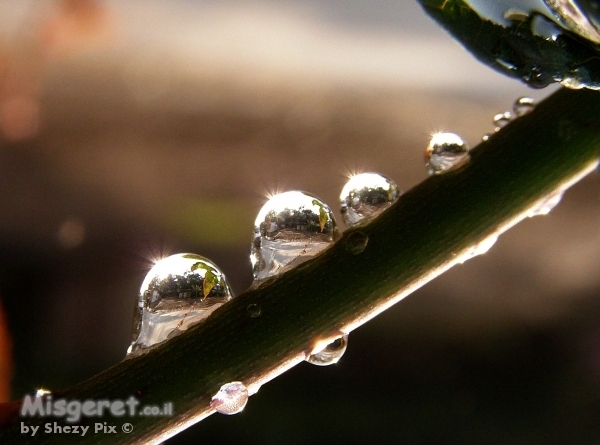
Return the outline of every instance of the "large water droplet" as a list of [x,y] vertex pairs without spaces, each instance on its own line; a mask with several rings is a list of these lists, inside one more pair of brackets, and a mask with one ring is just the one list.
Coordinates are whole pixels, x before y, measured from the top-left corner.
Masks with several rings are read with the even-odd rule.
[[529,97],[520,97],[514,102],[513,107],[513,112],[516,117],[520,117],[530,113],[534,110],[536,105],[534,99]]
[[365,222],[377,216],[397,200],[401,193],[398,188],[397,184],[392,180],[386,177],[376,173],[363,173],[352,176],[344,186],[340,195],[341,213],[346,224],[350,227],[355,225],[361,222]]
[[346,351],[348,343],[348,335],[343,335],[330,343],[323,349],[310,355],[306,360],[309,363],[320,366],[326,366],[334,364],[338,362]]
[[255,283],[290,269],[313,257],[331,245],[338,234],[336,223],[333,214],[328,206],[318,198],[308,193],[297,191],[290,191],[273,196],[262,208],[255,221],[254,234],[250,256],[253,267]]
[[191,325],[204,320],[216,309],[232,298],[232,293],[223,273],[209,260],[197,254],[184,253],[170,256],[157,262],[146,275],[141,287],[134,319],[133,341],[127,352],[132,353],[164,341],[187,329]]
[[459,136],[453,133],[434,133],[426,150],[425,156],[426,166],[429,174],[431,175],[444,173],[458,168],[469,161],[468,146]]
[[221,386],[219,390],[212,398],[210,404],[211,408],[215,409],[218,413],[230,415],[236,414],[242,411],[246,405],[248,400],[248,391],[245,385],[240,382],[231,382]]
[[561,200],[565,190],[559,189],[549,194],[541,200],[537,202],[534,206],[529,209],[528,214],[529,217],[539,216],[543,215],[547,215],[552,209],[558,205]]

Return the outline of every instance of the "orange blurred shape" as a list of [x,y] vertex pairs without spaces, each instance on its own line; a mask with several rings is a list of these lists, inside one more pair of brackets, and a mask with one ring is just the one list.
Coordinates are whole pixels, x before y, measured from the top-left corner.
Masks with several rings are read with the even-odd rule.
[[110,18],[107,10],[100,0],[61,0],[56,12],[42,24],[40,35],[41,41],[49,50],[64,53],[76,52],[84,46],[105,41],[109,35],[110,27]]
[[14,95],[6,98],[0,104],[0,129],[5,138],[10,141],[16,141],[33,138],[37,134],[39,125],[39,103],[35,98],[24,95]]

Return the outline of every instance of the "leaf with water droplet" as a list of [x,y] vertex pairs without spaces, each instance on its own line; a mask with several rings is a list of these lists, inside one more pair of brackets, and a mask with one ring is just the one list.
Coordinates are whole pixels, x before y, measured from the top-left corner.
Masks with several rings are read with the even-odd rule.
[[568,29],[556,18],[556,13],[541,3],[532,8],[530,3],[520,0],[513,0],[499,5],[494,2],[479,0],[418,0],[426,11],[469,50],[474,56],[484,63],[508,76],[519,78],[533,87],[543,87],[554,82],[559,82],[568,87],[585,87],[595,89],[600,88],[600,46],[592,41],[584,41],[581,36]]

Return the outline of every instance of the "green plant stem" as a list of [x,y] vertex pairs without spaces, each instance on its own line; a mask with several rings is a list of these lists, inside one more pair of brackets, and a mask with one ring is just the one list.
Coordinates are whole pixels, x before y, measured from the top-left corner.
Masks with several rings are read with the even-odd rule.
[[[461,254],[491,235],[498,234],[525,217],[528,209],[556,189],[566,187],[594,168],[598,161],[600,142],[600,93],[586,90],[575,91],[561,90],[543,102],[530,114],[518,119],[472,150],[470,163],[456,171],[429,178],[403,195],[395,205],[369,224],[347,231],[337,243],[321,255],[255,290],[249,290],[217,310],[204,322],[142,355],[126,360],[75,386],[53,394],[54,399],[125,399],[133,395],[144,405],[161,405],[169,400],[174,405],[174,415],[170,417],[83,418],[81,423],[92,426],[97,420],[119,425],[125,422],[133,423],[133,433],[75,435],[38,433],[33,439],[19,433],[20,423],[41,425],[56,421],[63,425],[63,419],[51,418],[22,419],[15,412],[0,434],[1,443],[151,443],[163,440],[212,413],[209,400],[225,382],[242,381],[253,394],[263,384],[301,361],[315,347],[359,326],[461,260]],[[368,236],[368,245],[360,254],[348,252],[348,236],[357,230]],[[251,303],[261,307],[261,315],[252,319],[246,310]]]

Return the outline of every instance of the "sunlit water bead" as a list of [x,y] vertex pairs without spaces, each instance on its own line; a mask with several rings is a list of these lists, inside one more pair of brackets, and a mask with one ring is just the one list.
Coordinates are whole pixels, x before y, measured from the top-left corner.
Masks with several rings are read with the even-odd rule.
[[530,113],[534,110],[536,105],[534,99],[530,97],[520,97],[514,102],[513,107],[513,112],[515,117],[520,117]]
[[559,204],[561,200],[565,190],[559,189],[552,192],[536,203],[529,210],[527,214],[530,217],[546,215],[555,207]]
[[142,284],[134,317],[134,322],[132,343],[128,350],[129,354],[162,342],[176,335],[190,326],[205,319],[216,309],[231,299],[233,295],[223,273],[208,259],[199,255],[188,253],[183,253],[170,256],[157,262],[147,274]]
[[469,161],[469,148],[460,136],[453,133],[434,133],[426,150],[425,159],[427,170],[430,175],[441,174],[458,168],[465,164]]
[[246,405],[248,400],[248,391],[245,385],[241,382],[231,382],[221,386],[219,390],[212,398],[210,404],[211,408],[215,409],[218,413],[230,415],[236,414],[242,411]]
[[289,191],[271,197],[259,212],[256,219],[250,257],[256,284],[265,279],[286,271],[313,257],[331,245],[338,234],[338,230],[333,214],[328,206],[318,198],[311,194],[299,191]]
[[514,118],[513,114],[512,113],[507,111],[508,112],[499,113],[495,115],[493,119],[493,123],[495,128],[495,131],[498,131],[504,127],[511,122]]
[[345,223],[350,227],[355,225],[361,222],[365,222],[377,216],[397,200],[401,192],[394,181],[382,175],[375,173],[363,173],[352,176],[343,187],[340,197],[341,213]]
[[325,348],[309,356],[306,361],[312,364],[320,366],[326,366],[334,364],[338,362],[344,354],[347,348],[348,342],[348,335],[343,335],[327,345]]

